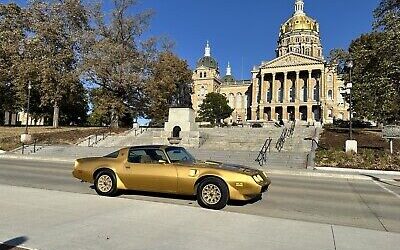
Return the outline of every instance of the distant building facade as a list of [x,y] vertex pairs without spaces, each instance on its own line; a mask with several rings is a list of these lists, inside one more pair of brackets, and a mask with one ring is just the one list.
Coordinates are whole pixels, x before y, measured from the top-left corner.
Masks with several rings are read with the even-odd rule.
[[262,62],[260,66],[255,66],[251,72],[252,80],[237,80],[233,77],[229,63],[224,77],[220,78],[218,63],[211,55],[211,49],[208,41],[206,46],[204,56],[198,60],[196,68],[193,73],[193,90],[192,99],[193,107],[197,112],[207,93],[216,92],[225,95],[229,104],[234,110],[230,122],[242,123],[246,122],[259,122],[296,120],[309,123],[316,122],[332,123],[334,118],[347,120],[349,116],[348,107],[339,91],[345,84],[338,74],[336,65],[328,65],[323,57],[323,49],[320,37],[320,28],[318,22],[304,14],[304,0],[295,0],[295,10],[293,16],[281,25],[276,52],[276,58],[267,62]]
[[[27,113],[25,112],[10,112],[6,111],[4,114],[4,125],[7,126],[25,126],[27,121]],[[28,118],[28,125],[31,126],[41,126],[45,125],[45,118],[36,118],[30,115]]]

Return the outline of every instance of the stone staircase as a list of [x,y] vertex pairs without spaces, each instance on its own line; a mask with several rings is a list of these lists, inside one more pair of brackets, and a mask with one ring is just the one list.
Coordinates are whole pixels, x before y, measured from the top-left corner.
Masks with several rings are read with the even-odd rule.
[[213,150],[222,151],[226,150],[243,151],[258,151],[264,143],[268,137],[274,138],[278,138],[283,128],[277,128],[272,126],[267,128],[238,128],[240,127],[223,128],[201,129],[201,131],[206,139],[204,143],[200,148],[206,150]]
[[292,137],[286,139],[284,146],[280,152],[275,148],[276,143],[282,132],[283,128],[270,127],[264,128],[224,128],[204,129],[202,130],[207,138],[206,142],[198,149],[189,149],[197,159],[219,161],[246,165],[256,167],[260,167],[255,160],[267,137],[271,137],[272,139],[270,150],[267,155],[267,168],[277,168],[281,169],[296,168],[306,168],[307,156],[311,148],[311,142],[303,139],[314,135],[315,131],[315,127],[310,127],[298,125],[295,129]]
[[127,146],[144,145],[152,144],[153,142],[153,132],[156,131],[161,130],[163,129],[154,128],[153,128],[145,130],[141,134],[139,130],[135,132],[135,130],[133,130],[129,131],[129,133],[121,135],[116,135],[110,136],[101,141],[98,142],[98,143],[92,146],[97,147],[123,147]]

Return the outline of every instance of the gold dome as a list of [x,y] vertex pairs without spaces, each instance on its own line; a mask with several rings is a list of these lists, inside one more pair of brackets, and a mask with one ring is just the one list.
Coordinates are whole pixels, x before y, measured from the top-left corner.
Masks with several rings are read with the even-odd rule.
[[318,24],[316,21],[305,15],[295,15],[282,25],[281,29],[281,33],[286,33],[296,31],[298,30],[303,31],[305,30],[319,32],[319,29]]

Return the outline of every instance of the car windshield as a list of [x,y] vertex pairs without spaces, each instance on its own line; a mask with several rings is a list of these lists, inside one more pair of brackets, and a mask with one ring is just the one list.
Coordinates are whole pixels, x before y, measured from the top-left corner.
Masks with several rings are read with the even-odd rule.
[[178,162],[193,163],[195,162],[195,158],[188,152],[183,148],[177,147],[169,147],[165,150],[171,162]]

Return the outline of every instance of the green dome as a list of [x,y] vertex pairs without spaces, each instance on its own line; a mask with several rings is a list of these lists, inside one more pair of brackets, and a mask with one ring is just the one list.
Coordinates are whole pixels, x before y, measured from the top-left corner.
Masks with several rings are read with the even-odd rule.
[[202,66],[214,69],[216,69],[218,68],[218,64],[216,60],[213,58],[209,56],[205,56],[200,59],[199,59],[197,63],[197,67],[201,67]]
[[235,80],[233,76],[231,75],[227,75],[225,76],[221,79],[224,83],[228,83],[235,82]]

